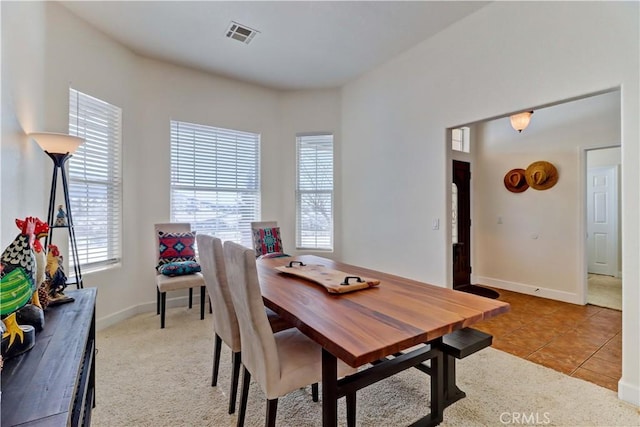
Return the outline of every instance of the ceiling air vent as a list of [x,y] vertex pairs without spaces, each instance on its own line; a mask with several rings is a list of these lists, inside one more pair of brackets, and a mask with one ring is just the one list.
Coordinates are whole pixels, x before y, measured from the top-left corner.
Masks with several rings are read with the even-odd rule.
[[249,44],[254,37],[259,31],[249,28],[232,20],[226,33],[226,37],[234,39],[244,43]]

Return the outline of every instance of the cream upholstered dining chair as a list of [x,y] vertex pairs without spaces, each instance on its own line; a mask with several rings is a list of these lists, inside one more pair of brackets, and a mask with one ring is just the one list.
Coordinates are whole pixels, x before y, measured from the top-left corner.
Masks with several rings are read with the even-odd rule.
[[[266,426],[275,426],[278,398],[298,388],[321,381],[322,348],[295,328],[273,333],[266,316],[258,278],[254,251],[236,243],[228,241],[223,244],[228,280],[240,330],[242,351],[243,379],[240,409],[237,422],[238,427],[243,426],[247,403],[250,380],[253,375],[267,398],[266,413]],[[347,397],[347,420],[355,419],[355,392]],[[337,372],[340,377],[356,373],[355,369],[338,360]]]
[[[228,414],[234,413],[241,360],[241,344],[239,327],[227,280],[222,242],[218,238],[207,235],[196,235],[200,263],[208,292],[213,306],[214,330],[214,358],[212,376],[212,386],[216,386],[217,382],[222,340],[232,350],[232,376]],[[293,327],[272,311],[265,307],[271,328],[275,332],[286,329]]]
[[173,275],[162,274],[158,268],[179,261],[195,261],[194,245],[195,241],[195,234],[191,233],[191,227],[189,223],[159,223],[154,225],[156,254],[157,263],[156,272],[157,300],[157,314],[161,314],[161,328],[165,328],[166,298],[166,292],[184,289],[189,289],[189,308],[192,308],[193,292],[193,287],[200,287],[200,318],[204,320],[205,283],[202,274],[198,271],[182,271],[189,274]]
[[280,234],[280,230],[276,221],[257,221],[251,223],[252,236],[256,257],[284,257],[289,255],[284,252]]

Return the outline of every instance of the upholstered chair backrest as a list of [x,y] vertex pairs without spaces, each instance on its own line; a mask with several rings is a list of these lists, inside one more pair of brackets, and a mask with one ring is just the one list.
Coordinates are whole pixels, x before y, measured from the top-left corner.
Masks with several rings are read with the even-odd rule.
[[214,327],[216,332],[225,343],[230,347],[233,352],[237,352],[241,350],[240,332],[236,315],[227,279],[223,249],[222,242],[219,238],[207,235],[199,234],[196,238],[200,263],[206,286],[211,299],[213,309]]
[[278,227],[277,221],[260,221],[256,222],[251,222],[251,229],[253,230],[263,228],[269,228]]
[[274,336],[266,314],[257,273],[255,251],[230,241],[225,241],[224,250],[228,281],[241,333],[242,362],[267,394],[271,385],[278,384],[280,376],[280,365]]

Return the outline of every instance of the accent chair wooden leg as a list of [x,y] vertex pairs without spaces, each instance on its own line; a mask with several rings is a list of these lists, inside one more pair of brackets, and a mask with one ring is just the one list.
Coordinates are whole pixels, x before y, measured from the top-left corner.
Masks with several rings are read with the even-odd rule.
[[200,293],[200,316],[201,320],[204,319],[205,307],[205,286],[201,286]]
[[356,427],[356,392],[352,392],[345,396],[346,401],[347,423],[347,427]]
[[248,398],[249,387],[250,383],[251,375],[247,369],[243,366],[243,379],[241,395],[240,407],[237,422],[237,427],[244,427],[244,421],[246,413],[246,409]]
[[166,304],[166,292],[161,292],[161,308],[160,306],[161,314],[160,312],[161,318],[161,329],[165,328],[165,324]]
[[161,314],[160,313],[160,292],[158,288],[156,287],[157,294],[157,298],[156,303],[157,301],[157,315]]
[[312,389],[312,399],[314,402],[318,402],[319,400],[319,392],[318,383],[314,383],[311,385]]
[[268,399],[266,407],[266,418],[265,427],[276,427],[276,420],[277,410],[278,398],[275,399]]
[[232,378],[231,385],[229,406],[228,413],[232,415],[235,411],[235,407],[237,398],[237,392],[241,362],[241,352],[236,352],[232,354]]
[[211,296],[209,296],[209,313],[212,314],[212,305]]
[[190,309],[192,308],[193,298],[193,288],[189,288],[189,303],[188,308]]
[[221,345],[222,341],[219,335],[215,333],[214,342],[214,357],[212,375],[212,387],[217,385],[218,374],[219,368],[221,349]]

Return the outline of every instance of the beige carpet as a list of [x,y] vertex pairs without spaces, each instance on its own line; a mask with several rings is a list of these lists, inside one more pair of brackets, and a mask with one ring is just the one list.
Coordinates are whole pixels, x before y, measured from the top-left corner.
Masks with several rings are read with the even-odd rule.
[[589,273],[588,276],[588,290],[587,303],[594,305],[618,310],[622,311],[622,279],[614,277]]
[[[230,350],[224,347],[218,387],[210,387],[213,345],[211,315],[200,321],[198,307],[191,310],[179,308],[167,310],[167,328],[160,330],[158,317],[152,313],[140,315],[98,332],[96,402],[92,420],[93,426],[235,426],[236,416],[227,414],[229,379]],[[617,399],[616,393],[579,379],[573,378],[494,349],[488,348],[461,361],[458,372],[459,384],[468,396],[446,409],[443,426],[498,426],[508,424],[527,424],[570,426],[640,426],[640,414],[637,408]],[[409,370],[358,392],[357,422],[359,426],[405,426],[428,411],[428,377],[415,370]],[[279,401],[277,426],[321,426],[321,403],[312,403],[310,388],[293,392]],[[256,384],[252,383],[246,421],[246,426],[262,426],[264,422],[264,396]],[[344,403],[339,401],[339,425],[345,425]],[[522,413],[530,421],[525,423]]]

